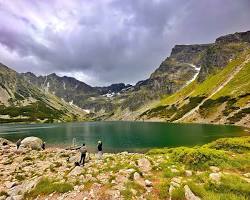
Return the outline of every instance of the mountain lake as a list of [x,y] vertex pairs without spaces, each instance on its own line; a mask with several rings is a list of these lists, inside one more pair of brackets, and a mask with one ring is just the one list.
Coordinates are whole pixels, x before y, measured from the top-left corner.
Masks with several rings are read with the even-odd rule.
[[179,124],[159,122],[134,122],[116,121],[114,122],[81,122],[69,123],[47,124],[0,124],[0,137],[8,139],[14,142],[20,138],[22,139],[29,136],[35,136],[44,140],[47,146],[64,147],[62,148],[69,147],[73,141],[78,145],[85,143],[90,151],[95,151],[96,145],[98,140],[102,140],[103,144],[104,152],[119,152],[123,151],[134,152],[144,152],[149,149],[156,148],[165,147],[192,146],[205,144],[217,139],[225,137],[232,137],[250,135],[249,129],[242,127],[227,125],[190,124]]

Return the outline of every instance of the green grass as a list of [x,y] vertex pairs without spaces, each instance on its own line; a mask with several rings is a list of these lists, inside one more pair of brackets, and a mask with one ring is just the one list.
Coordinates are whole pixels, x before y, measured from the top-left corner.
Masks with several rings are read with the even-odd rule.
[[240,200],[247,200],[248,198],[243,194],[239,194],[237,195],[231,192],[226,192],[226,193],[222,191],[215,191],[215,189],[210,184],[210,189],[208,189],[208,186],[206,186],[199,184],[199,185],[195,183],[191,182],[189,182],[188,185],[193,193],[197,196],[203,199],[204,200]]
[[209,148],[220,150],[232,151],[233,152],[239,153],[250,152],[250,137],[239,137],[241,138],[235,137],[237,138],[222,138],[210,143],[204,146],[206,146]]
[[171,196],[173,200],[181,200],[185,199],[185,197],[184,188],[182,187],[178,187],[180,188],[175,188],[173,191]]
[[33,199],[37,197],[39,195],[48,195],[54,192],[59,193],[64,193],[73,190],[73,186],[69,183],[61,182],[55,182],[58,180],[55,180],[47,178],[42,178],[39,183],[38,183],[34,189],[27,193],[25,193],[24,198],[27,199]]
[[235,195],[241,195],[246,197],[250,197],[250,185],[249,183],[238,176],[234,175],[230,174],[232,175],[223,175],[221,179],[221,183],[219,184],[218,184],[211,182],[207,185],[207,189],[219,193],[231,193]]
[[24,116],[29,118],[25,118],[5,119],[1,119],[1,122],[19,122],[36,121],[39,119],[43,120],[47,118],[47,122],[53,122],[54,119],[60,119],[60,118],[64,113],[64,111],[57,110],[53,108],[41,101],[37,101],[37,102],[24,106],[20,107],[14,106],[5,107],[4,105],[0,105],[0,114],[3,115],[10,115],[8,116],[13,117]]
[[[215,71],[209,75],[203,82],[199,83],[196,80],[191,83],[177,92],[169,96],[164,97],[156,106],[144,112],[141,116],[146,116],[149,118],[157,117],[172,121],[180,118],[181,117],[196,105],[192,99],[192,98],[207,97],[217,88],[223,83],[225,82],[235,69],[235,67],[240,65],[245,61],[246,57],[250,52],[249,52],[239,54],[237,58],[227,64],[223,69],[219,68]],[[223,113],[226,117],[230,112],[234,111],[240,107],[245,106],[249,100],[250,96],[243,96],[250,92],[250,81],[249,83],[250,75],[250,62],[245,64],[241,71],[235,75],[235,77],[222,89],[214,95],[202,105],[199,111],[202,117],[205,118],[217,111],[218,106],[227,101],[228,104],[225,111]],[[247,114],[249,114],[249,110],[245,110],[237,114],[229,119],[229,123],[234,123],[238,121]],[[229,103],[231,101],[226,98],[237,98],[233,105]],[[181,104],[185,103],[189,97],[189,102],[183,105]],[[169,105],[178,109],[170,109]],[[182,105],[181,107],[177,105]]]
[[124,198],[124,199],[128,200],[132,199],[133,194],[131,190],[134,189],[136,192],[137,190],[137,195],[141,195],[141,194],[145,193],[145,191],[144,187],[132,181],[128,181],[125,185],[125,190],[122,190],[121,193]]
[[235,75],[235,76],[226,86],[213,96],[213,99],[215,99],[221,96],[226,96],[226,95],[235,97],[248,93],[250,90],[250,62],[246,63],[239,73]]

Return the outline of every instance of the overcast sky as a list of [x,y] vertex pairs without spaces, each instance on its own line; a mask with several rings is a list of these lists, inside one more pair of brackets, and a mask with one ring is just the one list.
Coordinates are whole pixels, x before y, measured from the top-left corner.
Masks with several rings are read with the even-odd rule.
[[173,46],[177,44],[210,43],[214,41],[216,37],[229,33],[250,30],[250,0],[74,0],[0,0],[0,62],[20,72],[30,71],[36,74],[48,74],[54,72],[58,74],[72,76],[92,85],[106,85],[117,82],[134,83],[148,77],[170,53]]

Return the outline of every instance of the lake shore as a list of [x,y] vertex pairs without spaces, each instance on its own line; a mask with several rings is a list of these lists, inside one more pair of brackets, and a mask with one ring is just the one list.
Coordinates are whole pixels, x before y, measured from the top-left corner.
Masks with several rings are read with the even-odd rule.
[[211,143],[198,147],[188,148],[190,147],[167,148],[153,149],[144,154],[123,152],[119,153],[104,153],[102,159],[98,159],[94,154],[90,154],[87,158],[85,165],[75,167],[74,163],[79,160],[80,156],[78,151],[58,148],[49,148],[43,151],[38,151],[27,148],[16,149],[15,145],[11,143],[8,145],[0,145],[0,199],[16,200],[23,199],[51,200],[62,199],[167,199],[171,197],[171,199],[218,199],[222,198],[227,199],[247,200],[250,193],[249,185],[250,181],[250,137],[234,138],[220,139]]

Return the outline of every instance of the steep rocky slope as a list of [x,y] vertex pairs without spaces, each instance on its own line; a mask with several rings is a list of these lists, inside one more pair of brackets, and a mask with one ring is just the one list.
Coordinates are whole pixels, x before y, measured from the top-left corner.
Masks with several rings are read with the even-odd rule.
[[80,119],[84,119],[85,112],[79,108],[70,105],[50,93],[41,90],[37,87],[23,79],[23,76],[19,74],[13,70],[2,64],[0,64],[0,122],[48,122],[74,120]]
[[250,126],[250,119],[249,117],[250,111],[250,31],[246,32],[232,34],[218,38],[215,43],[208,46],[201,56],[196,65],[200,66],[200,71],[196,79],[173,95],[169,95],[165,97],[155,106],[141,114],[137,119],[144,119],[159,120],[175,122],[190,122],[213,123],[227,123]]

